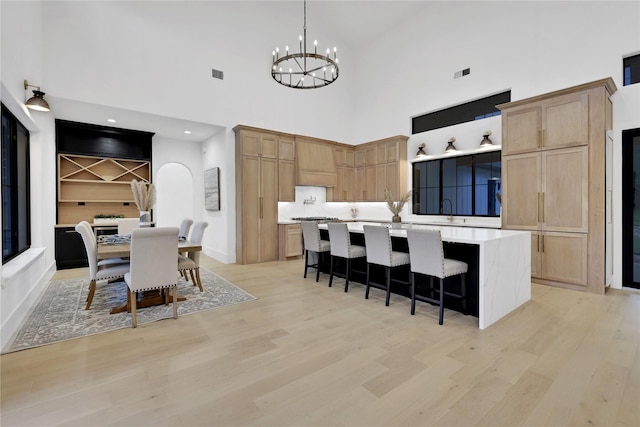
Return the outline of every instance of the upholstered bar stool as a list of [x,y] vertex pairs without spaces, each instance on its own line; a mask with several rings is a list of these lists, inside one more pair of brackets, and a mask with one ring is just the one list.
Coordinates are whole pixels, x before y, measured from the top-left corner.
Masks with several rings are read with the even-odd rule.
[[330,243],[330,253],[331,255],[329,288],[332,284],[334,275],[334,261],[337,258],[342,258],[346,260],[346,267],[344,276],[346,281],[344,291],[347,292],[352,268],[351,260],[354,259],[366,257],[366,252],[365,247],[351,244],[350,235],[346,223],[333,223],[328,223],[328,228]]
[[[319,280],[321,260],[324,253],[330,252],[330,242],[325,240],[321,240],[320,231],[317,222],[313,221],[302,221],[301,224],[303,235],[305,254],[305,263],[304,278],[306,278],[308,266],[316,269],[316,282],[320,281]],[[309,264],[309,252],[313,252],[317,254],[317,259],[315,264]]]
[[[456,297],[462,300],[463,310],[466,310],[466,294],[465,290],[468,265],[464,262],[444,257],[441,235],[440,230],[427,230],[407,229],[407,236],[411,265],[411,314],[415,315],[415,299],[439,305],[439,324],[443,325],[444,295]],[[430,277],[430,286],[433,290],[433,277],[439,278],[439,299],[415,295],[415,278],[416,274],[422,274]],[[461,275],[461,290],[460,294],[444,291],[444,279],[456,275]]]
[[[390,299],[390,287],[392,279],[391,277],[392,269],[409,264],[410,262],[409,254],[392,250],[392,243],[388,228],[383,226],[375,226],[363,225],[365,240],[367,263],[366,285],[365,298],[368,300],[370,285],[380,289],[386,289],[386,300],[385,305],[388,306]],[[370,276],[370,268],[371,264],[383,266],[385,271],[385,287],[378,283],[371,283]]]

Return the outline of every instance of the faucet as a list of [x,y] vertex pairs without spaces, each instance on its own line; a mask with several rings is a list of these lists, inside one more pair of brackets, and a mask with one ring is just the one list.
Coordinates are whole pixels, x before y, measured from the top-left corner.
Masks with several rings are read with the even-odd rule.
[[310,196],[306,199],[304,199],[303,203],[304,205],[311,204],[315,204],[316,200],[316,197],[312,196]]
[[453,217],[452,202],[449,198],[444,198],[442,201],[441,209],[441,213],[444,213],[444,206],[445,202],[449,202],[449,210],[448,221],[451,222],[453,221]]

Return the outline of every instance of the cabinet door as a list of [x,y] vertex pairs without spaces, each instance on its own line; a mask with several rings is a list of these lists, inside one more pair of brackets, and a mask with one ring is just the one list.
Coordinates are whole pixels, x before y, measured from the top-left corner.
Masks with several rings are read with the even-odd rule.
[[278,200],[285,202],[295,202],[295,163],[292,161],[288,161],[280,160],[278,163],[278,183],[279,193]]
[[365,201],[377,201],[376,196],[376,166],[374,165],[364,167],[365,171]]
[[276,159],[278,158],[278,137],[274,135],[269,134],[265,134],[261,136],[261,148],[260,154],[262,157]]
[[540,196],[539,178],[540,164],[540,153],[535,153],[507,156],[503,157],[502,168],[502,187],[503,191],[502,206],[502,226],[506,229],[536,230],[539,224]]
[[540,146],[541,130],[541,106],[532,106],[534,107],[525,108],[512,111],[507,111],[503,112],[502,124],[502,155],[509,155],[534,151],[538,150]]
[[541,234],[538,232],[531,232],[531,276],[536,278],[540,277],[541,273],[540,266],[541,259],[540,254],[540,250]]
[[541,152],[541,172],[540,177],[542,190],[540,203],[542,208],[540,214],[541,229],[546,230],[580,232],[588,232],[588,147],[578,147],[573,148],[545,151]]
[[351,202],[355,201],[355,181],[356,183],[355,174],[355,168],[351,167],[344,168],[343,192],[344,196],[342,201]]
[[295,139],[281,136],[278,139],[278,155],[280,160],[295,161]]
[[242,189],[241,193],[242,201],[242,211],[238,214],[242,215],[242,263],[247,264],[260,262],[260,251],[259,247],[260,237],[260,231],[259,226],[261,214],[261,191],[260,158],[252,156],[243,156],[242,161]]
[[541,259],[540,266],[540,277],[545,279],[580,285],[587,286],[587,234],[581,233],[555,233],[547,232],[541,233],[540,248],[539,255]]
[[298,256],[302,255],[303,251],[302,240],[302,232],[300,224],[291,224],[287,225],[286,236],[286,247],[285,256],[288,257]]
[[579,92],[572,94],[564,95],[545,102],[542,119],[542,124],[543,132],[541,145],[546,149],[583,145],[588,145],[589,107],[589,101],[587,92]]
[[[385,201],[385,194],[384,192],[387,187],[387,172],[385,164],[375,165],[375,201]],[[394,198],[397,196],[392,192]]]
[[261,217],[258,234],[260,237],[260,262],[278,260],[278,175],[277,160],[262,158],[260,164],[261,194]]

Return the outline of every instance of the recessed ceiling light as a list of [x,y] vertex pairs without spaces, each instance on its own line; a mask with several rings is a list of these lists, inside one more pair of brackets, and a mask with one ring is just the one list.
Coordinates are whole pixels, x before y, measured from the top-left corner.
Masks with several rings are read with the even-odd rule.
[[110,118],[106,120],[111,123],[116,123],[116,120],[114,119]]
[[184,133],[187,134],[191,134],[191,131],[187,130],[185,130]]

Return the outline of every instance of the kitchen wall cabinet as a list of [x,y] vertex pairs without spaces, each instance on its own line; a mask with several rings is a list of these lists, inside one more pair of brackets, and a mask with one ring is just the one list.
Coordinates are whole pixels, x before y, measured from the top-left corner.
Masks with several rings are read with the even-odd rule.
[[273,133],[257,131],[250,128],[237,126],[234,130],[236,134],[236,212],[238,213],[236,221],[236,257],[238,263],[247,264],[278,260],[278,218],[277,205],[279,192],[278,185],[278,135]]
[[384,190],[389,188],[394,198],[398,199],[407,192],[407,162],[406,145],[408,138],[404,136],[395,136],[357,146],[355,150],[356,174],[356,201],[385,201]]
[[278,200],[284,202],[295,202],[295,141],[294,137],[280,136],[278,138],[278,171],[279,193]]
[[334,148],[334,152],[336,167],[336,186],[331,189],[327,188],[327,201],[340,202],[354,202],[355,200],[355,150],[353,146],[348,146],[336,144]]
[[501,105],[502,115],[502,164],[503,168],[502,225],[504,229],[532,230],[532,277],[543,283],[604,294],[605,280],[605,242],[608,237],[605,232],[605,132],[611,128],[613,108],[610,97],[616,90],[614,82],[609,78],[536,97]]

